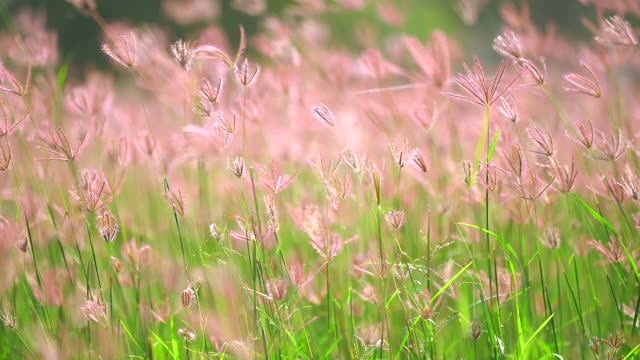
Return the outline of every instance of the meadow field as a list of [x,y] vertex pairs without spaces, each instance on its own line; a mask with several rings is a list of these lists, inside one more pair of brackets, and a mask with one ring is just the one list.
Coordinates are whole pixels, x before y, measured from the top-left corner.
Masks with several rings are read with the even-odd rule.
[[[96,0],[55,0],[97,28],[102,39],[93,44],[108,68],[87,57],[81,64],[60,49],[58,33],[49,27],[48,12],[33,6],[1,12],[0,62],[0,359],[637,359],[640,353],[640,3],[636,0],[570,0],[584,12],[568,15],[581,28],[575,33],[556,23],[536,20],[538,1],[452,0],[446,5],[457,27],[415,31],[416,20],[431,10],[407,0],[300,0],[283,2],[276,12],[266,0],[226,0],[223,5],[258,20],[249,27],[239,22],[225,32],[221,2],[212,0],[162,0],[162,13],[182,29],[178,34],[161,22],[135,25],[106,16]],[[492,34],[476,24],[486,15],[501,23]]]

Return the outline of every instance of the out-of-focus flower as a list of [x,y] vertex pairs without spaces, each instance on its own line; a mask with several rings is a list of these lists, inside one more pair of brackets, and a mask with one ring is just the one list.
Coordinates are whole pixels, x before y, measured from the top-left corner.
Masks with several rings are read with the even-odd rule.
[[102,51],[113,60],[117,63],[128,68],[133,68],[136,64],[136,35],[132,32],[124,34],[120,34],[113,36],[112,43],[104,43],[102,46]]
[[221,5],[219,0],[164,0],[162,3],[162,9],[165,14],[179,25],[188,25],[196,22],[212,20],[219,15]]
[[260,67],[256,65],[252,68],[249,63],[246,57],[240,66],[236,65],[235,69],[235,73],[238,80],[244,87],[249,87],[255,80],[259,76],[260,72]]
[[119,225],[116,218],[108,211],[104,211],[97,219],[97,227],[105,242],[110,243],[114,241],[116,237],[119,230]]
[[320,104],[312,107],[311,112],[315,119],[316,119],[328,127],[334,127],[336,124],[334,116],[330,109],[324,104]]
[[588,73],[588,77],[580,74],[574,73],[569,73],[564,76],[565,80],[571,85],[564,88],[566,91],[578,93],[594,97],[602,97],[602,91],[598,80],[595,74],[591,68],[585,63],[580,64],[586,69]]
[[79,179],[78,185],[73,188],[70,193],[80,204],[85,211],[91,212],[95,212],[110,203],[112,199],[105,191],[106,181],[96,171],[90,170],[83,170]]
[[195,55],[195,49],[192,43],[179,39],[171,45],[170,49],[172,55],[174,59],[185,71],[189,71],[190,67]]
[[632,47],[638,45],[638,40],[629,22],[619,16],[615,15],[608,18],[602,22],[601,27],[600,34],[595,37],[595,40],[600,43],[608,45],[625,46]]

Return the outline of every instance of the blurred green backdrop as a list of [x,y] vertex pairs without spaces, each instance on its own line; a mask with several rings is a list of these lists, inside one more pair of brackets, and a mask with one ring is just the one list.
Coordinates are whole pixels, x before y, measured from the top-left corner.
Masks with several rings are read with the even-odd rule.
[[[471,48],[465,53],[476,53],[483,55],[491,52],[491,40],[500,30],[501,21],[498,9],[503,0],[490,0],[488,7],[483,10],[473,31],[469,31],[456,14],[453,7],[455,0],[402,0],[408,7],[405,24],[397,29],[384,24],[379,18],[373,5],[359,11],[328,15],[326,20],[331,26],[334,39],[351,46],[350,36],[353,24],[366,23],[379,27],[380,34],[406,33],[425,39],[433,28],[440,28],[452,33],[462,41],[463,46]],[[102,68],[108,67],[107,59],[100,53],[99,27],[89,18],[83,15],[65,0],[0,0],[0,9],[2,13],[2,28],[10,28],[13,15],[22,8],[27,7],[44,11],[47,15],[48,26],[58,32],[62,58],[78,67],[89,63]],[[184,27],[177,25],[164,15],[161,6],[162,0],[97,0],[98,11],[108,21],[125,21],[135,25],[154,24],[168,30],[177,37],[188,37],[188,34],[206,25],[201,23]],[[530,0],[531,13],[536,23],[542,26],[550,21],[557,23],[559,31],[574,37],[587,38],[589,34],[580,23],[580,17],[592,13],[576,0]],[[286,6],[296,2],[291,0],[268,0],[267,13],[258,17],[250,16],[231,7],[231,0],[210,0],[221,2],[221,14],[215,20],[226,32],[233,45],[238,39],[237,24],[243,24],[249,35],[258,31],[262,17],[281,13]],[[522,0],[514,0],[518,4]]]

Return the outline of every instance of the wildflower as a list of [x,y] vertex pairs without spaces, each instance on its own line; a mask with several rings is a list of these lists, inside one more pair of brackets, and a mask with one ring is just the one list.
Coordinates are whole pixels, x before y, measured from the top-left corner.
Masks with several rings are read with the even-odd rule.
[[349,165],[358,175],[362,170],[363,164],[359,160],[352,149],[348,148],[341,152],[342,159],[344,159],[348,166]]
[[111,196],[106,195],[105,192],[106,181],[95,171],[91,170],[83,170],[80,176],[78,185],[73,188],[70,193],[80,204],[83,209],[89,212],[95,212],[110,203],[112,199]]
[[594,130],[591,121],[588,121],[588,129],[582,122],[576,121],[575,126],[579,137],[572,137],[572,141],[573,140],[581,145],[587,149],[591,149],[593,145],[594,141]]
[[618,129],[617,136],[613,134],[607,139],[604,133],[600,133],[600,141],[597,142],[596,147],[597,151],[590,155],[597,160],[610,161],[614,162],[623,156],[626,151],[625,144],[622,138],[621,132]]
[[9,117],[7,113],[6,108],[2,102],[0,102],[0,108],[2,109],[3,115],[5,122],[4,127],[0,127],[0,137],[4,137],[6,136],[19,125],[28,117],[31,115],[28,113],[19,120],[14,122],[13,124],[10,124],[9,119]]
[[549,157],[553,155],[554,151],[554,146],[552,137],[548,130],[541,130],[538,128],[534,128],[533,130],[529,130],[528,132],[530,139],[534,141],[538,146],[541,150],[529,150],[532,152]]
[[272,161],[269,166],[268,170],[266,166],[258,164],[256,165],[261,181],[264,186],[275,194],[280,192],[290,185],[290,184],[296,176],[296,174],[292,177],[286,174],[280,175],[276,175],[275,169]]
[[508,120],[515,123],[518,118],[518,114],[516,101],[515,97],[511,94],[507,94],[507,95],[500,98],[500,105],[498,109],[503,116]]
[[349,193],[351,189],[352,184],[349,176],[342,177],[334,177],[333,181],[327,185],[328,196],[327,196],[330,203],[334,210],[338,211],[341,204]]
[[368,167],[369,172],[374,188],[374,192],[376,200],[376,204],[380,206],[381,200],[381,192],[382,174],[380,170],[376,165],[372,164]]
[[17,318],[7,311],[3,311],[0,315],[0,319],[2,322],[4,327],[9,328],[7,329],[15,330],[17,327]]
[[550,228],[546,228],[543,234],[543,235],[540,240],[542,244],[546,247],[551,249],[555,249],[559,247],[560,243],[560,237],[559,233],[557,229]]
[[269,297],[275,301],[282,301],[286,296],[288,289],[287,283],[281,279],[274,279],[268,281],[266,285],[267,289],[267,293]]
[[119,273],[122,271],[125,265],[125,264],[116,257],[112,256],[110,262],[111,265],[114,272]]
[[232,162],[229,158],[227,161],[227,168],[232,174],[238,178],[241,178],[243,175],[245,164],[244,159],[241,157],[235,157]]
[[279,215],[277,209],[275,205],[275,199],[273,195],[268,195],[264,197],[264,202],[265,202],[268,219],[268,224],[269,230],[273,232],[277,232],[279,225]]
[[27,251],[28,247],[28,240],[27,238],[23,236],[24,237],[19,237],[16,241],[16,247],[21,251],[24,253]]
[[566,194],[570,192],[575,182],[578,173],[577,169],[575,165],[575,161],[573,158],[569,167],[562,167],[556,163],[558,162],[554,160],[551,167],[559,184],[558,190],[563,193]]
[[329,127],[335,127],[336,124],[334,116],[330,109],[324,104],[319,104],[321,105],[316,105],[312,107],[311,111],[313,116],[319,121],[325,125]]
[[408,161],[410,161],[409,157],[409,153],[408,142],[406,139],[400,147],[396,147],[390,140],[389,145],[391,152],[396,164],[401,170],[405,166]]
[[196,300],[196,286],[194,283],[190,283],[181,293],[181,303],[183,307],[187,308],[191,307]]
[[472,324],[471,329],[471,336],[475,342],[481,336],[482,330],[480,326],[477,322],[474,321]]
[[68,2],[77,8],[82,12],[86,14],[91,14],[95,12],[96,10],[96,4],[95,0],[67,0],[67,3]]
[[622,182],[618,183],[624,190],[627,196],[632,199],[637,201],[640,200],[640,188],[637,184],[637,176],[633,174],[633,173],[629,167],[627,167],[625,176]]
[[192,43],[180,39],[173,43],[170,48],[171,52],[174,59],[185,71],[189,71],[192,62],[194,58],[195,51]]
[[404,212],[399,210],[390,210],[386,215],[385,213],[385,218],[387,222],[393,229],[397,229],[401,228],[404,223]]
[[218,113],[217,116],[217,121],[215,122],[215,126],[230,135],[234,134],[235,133],[236,125],[236,114],[234,113],[232,114],[234,119],[230,120],[222,113]]
[[260,67],[256,66],[251,70],[248,60],[249,59],[245,59],[241,66],[239,68],[236,64],[235,73],[238,80],[244,87],[249,87],[260,74]]
[[475,24],[482,10],[487,4],[487,0],[456,0],[454,9],[462,20],[466,25],[471,25]]
[[542,69],[531,61],[523,58],[519,60],[515,65],[520,69],[529,77],[534,80],[535,85],[542,85],[545,83],[546,75],[546,64],[545,59],[541,56],[540,62]]
[[119,225],[116,218],[107,211],[104,211],[103,214],[98,217],[97,222],[97,227],[105,242],[110,243],[114,241],[116,237],[119,230]]
[[333,179],[335,172],[339,166],[341,161],[341,157],[335,162],[331,160],[327,161],[323,154],[320,154],[319,164],[311,160],[308,161],[309,166],[311,167],[315,174],[321,178],[326,185]]
[[619,262],[624,259],[625,256],[624,249],[621,244],[612,234],[609,241],[606,246],[601,242],[597,240],[593,240],[589,241],[589,246],[598,252],[606,259],[606,263],[615,263]]
[[130,32],[126,34],[118,34],[113,37],[113,44],[104,43],[102,46],[102,51],[113,60],[124,67],[133,68],[136,64],[136,37],[134,33]]
[[223,85],[223,81],[221,77],[218,82],[217,86],[214,86],[209,80],[205,80],[200,87],[198,102],[195,108],[195,113],[205,116],[212,116],[214,113],[214,109],[218,102],[222,91]]
[[516,145],[512,145],[511,152],[511,156],[504,152],[503,151],[503,155],[507,161],[510,168],[508,173],[510,173],[518,178],[521,178],[524,167],[524,158],[520,146]]
[[100,300],[96,294],[92,294],[90,299],[87,299],[84,305],[80,309],[83,316],[86,320],[91,321],[98,323],[107,324],[108,320],[108,309],[106,305]]
[[595,40],[601,44],[632,47],[638,45],[638,41],[629,22],[619,16],[615,15],[606,19],[601,25],[601,29],[600,34],[595,37]]
[[[194,50],[194,54],[196,58],[207,59],[223,64],[230,69],[234,67],[234,64],[230,57],[223,51],[215,46],[209,45],[201,45]],[[236,66],[236,71],[238,69]]]
[[419,149],[415,148],[411,151],[410,160],[410,162],[413,167],[417,170],[421,172],[426,173],[428,169],[424,158],[421,151]]
[[450,77],[451,57],[451,47],[450,42],[444,32],[440,31],[433,31],[426,46],[421,43],[418,39],[407,36],[403,36],[402,40],[409,51],[414,61],[429,81],[438,88],[445,86]]
[[[29,65],[27,69],[27,76],[24,85],[22,84],[10,73],[0,64],[0,91],[10,93],[22,97],[27,94],[31,84],[31,66]],[[2,83],[4,79],[8,80],[12,87],[3,86]]]
[[494,38],[493,44],[493,48],[498,54],[515,62],[518,62],[523,56],[522,48],[520,42],[518,38],[514,32],[506,32]]
[[6,171],[9,167],[11,163],[12,157],[11,149],[9,145],[8,140],[6,136],[4,136],[0,138],[0,171]]
[[447,95],[483,106],[490,106],[502,96],[514,83],[520,76],[521,72],[516,76],[500,90],[499,88],[504,76],[507,65],[505,61],[500,62],[498,69],[491,85],[488,83],[481,65],[478,58],[474,58],[474,67],[470,69],[466,63],[464,65],[465,75],[460,74],[455,82],[468,94],[464,95],[447,93]]
[[175,213],[181,216],[184,216],[185,210],[185,205],[182,193],[178,188],[176,192],[170,190],[167,185],[165,190],[164,197]]
[[221,241],[223,238],[223,232],[215,223],[211,223],[209,229],[210,234],[215,241]]
[[585,63],[580,64],[588,71],[589,77],[575,73],[565,74],[564,78],[572,86],[563,88],[567,91],[578,93],[594,97],[602,97],[602,91],[599,82],[595,74],[591,68]]
[[87,137],[87,131],[83,132],[81,136],[78,144],[74,149],[70,143],[67,136],[63,130],[56,126],[50,135],[48,147],[40,146],[38,148],[43,151],[52,154],[52,157],[46,158],[38,158],[38,160],[45,160],[66,161],[71,162],[77,159],[84,147]]
[[191,342],[196,340],[196,334],[192,331],[188,329],[184,328],[182,328],[178,330],[178,335],[183,338],[185,342]]

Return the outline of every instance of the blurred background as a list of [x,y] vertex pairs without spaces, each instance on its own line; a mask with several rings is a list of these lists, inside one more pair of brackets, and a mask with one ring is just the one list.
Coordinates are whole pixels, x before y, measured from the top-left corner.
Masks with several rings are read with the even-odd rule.
[[[464,21],[459,6],[459,0],[389,0],[375,1],[369,0],[364,7],[349,11],[331,12],[321,15],[330,26],[331,38],[336,46],[352,47],[355,52],[360,50],[353,39],[354,33],[353,29],[365,24],[376,31],[382,47],[384,40],[397,34],[409,34],[425,40],[434,28],[442,29],[456,37],[465,48],[465,53],[491,56],[491,41],[500,30],[499,6],[505,2],[500,0],[471,0],[466,2],[487,2],[474,21]],[[190,34],[212,25],[226,33],[231,44],[236,44],[239,36],[237,25],[243,24],[249,36],[258,31],[266,19],[273,16],[281,16],[297,2],[293,0],[265,0],[266,7],[251,14],[237,9],[243,7],[248,3],[263,3],[255,0],[207,0],[208,5],[199,9],[202,19],[194,20],[179,12],[194,2],[205,3],[197,0],[96,0],[98,11],[108,23],[117,22],[136,26],[155,25],[176,38],[189,39]],[[47,27],[57,32],[61,60],[77,67],[89,65],[104,69],[109,68],[107,58],[100,53],[101,36],[100,29],[94,21],[80,12],[66,0],[0,0],[3,29],[12,28],[15,17],[26,7],[46,15]],[[589,39],[590,34],[579,21],[583,14],[592,18],[591,9],[584,6],[577,0],[534,0],[529,2],[532,17],[541,28],[550,23],[556,24],[559,32],[571,37]],[[396,24],[392,25],[380,18],[377,5],[389,2],[402,11],[403,19]],[[336,5],[333,0],[327,0],[328,5]],[[475,31],[468,31],[468,27],[472,27]],[[337,1],[344,4],[347,0]]]

